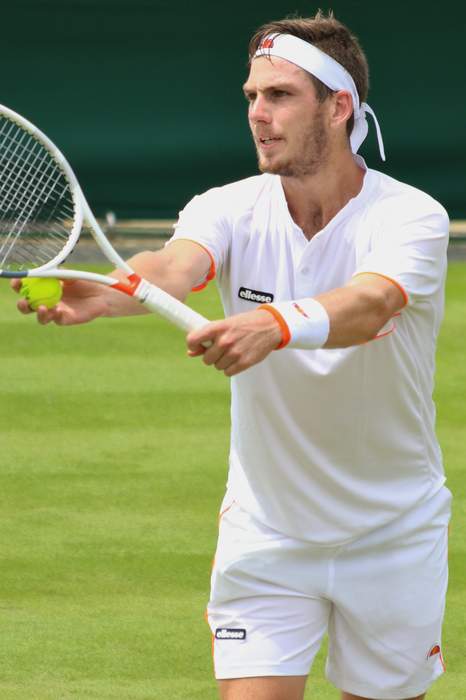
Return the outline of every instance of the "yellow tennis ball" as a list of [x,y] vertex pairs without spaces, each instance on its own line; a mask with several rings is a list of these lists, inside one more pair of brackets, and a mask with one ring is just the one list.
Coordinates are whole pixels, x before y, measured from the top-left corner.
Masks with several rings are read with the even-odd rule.
[[37,310],[39,306],[44,305],[48,308],[51,308],[59,302],[62,296],[62,287],[59,280],[52,278],[23,278],[20,291],[20,295],[26,299],[31,309]]

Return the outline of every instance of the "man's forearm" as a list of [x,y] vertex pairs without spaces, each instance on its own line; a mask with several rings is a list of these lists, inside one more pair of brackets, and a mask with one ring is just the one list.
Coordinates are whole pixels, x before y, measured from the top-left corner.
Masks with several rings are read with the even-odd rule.
[[373,339],[397,309],[396,302],[393,301],[393,297],[398,295],[397,289],[389,286],[385,289],[367,286],[346,286],[317,296],[316,299],[325,307],[330,319],[330,331],[325,347],[330,348],[339,348],[362,344]]
[[[185,299],[191,288],[191,280],[182,266],[173,264],[168,258],[160,253],[163,251],[145,251],[134,256],[127,261],[130,266],[137,274],[181,301]],[[107,316],[119,316],[143,314],[149,311],[138,301],[115,290],[109,288],[103,291],[106,296],[106,303],[108,310]],[[118,269],[111,273],[111,276],[123,281],[128,278],[124,271]]]
[[[207,255],[198,247],[187,241],[177,241],[158,251],[146,251],[135,255],[127,261],[130,266],[137,274],[179,300],[184,301],[194,285],[208,271],[210,262]],[[116,291],[109,288],[105,290],[106,298],[107,316],[115,316],[139,314],[148,312],[139,302]],[[125,280],[127,274],[121,270],[115,270],[112,274],[115,278]]]

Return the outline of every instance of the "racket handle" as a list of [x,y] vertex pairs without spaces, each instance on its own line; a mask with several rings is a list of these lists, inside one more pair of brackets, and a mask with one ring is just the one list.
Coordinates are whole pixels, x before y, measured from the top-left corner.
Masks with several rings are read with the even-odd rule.
[[155,286],[143,281],[136,293],[136,295],[144,305],[150,310],[162,316],[175,325],[187,332],[202,327],[210,321],[166,292]]

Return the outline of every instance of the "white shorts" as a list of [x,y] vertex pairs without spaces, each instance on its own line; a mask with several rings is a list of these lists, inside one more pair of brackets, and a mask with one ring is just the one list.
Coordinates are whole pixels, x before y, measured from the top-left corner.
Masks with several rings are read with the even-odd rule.
[[307,675],[327,630],[329,645],[326,673],[329,680],[341,690],[366,697],[395,700],[419,695],[445,670],[441,650],[441,630],[447,585],[447,539],[451,494],[444,486],[434,497],[388,525],[348,544],[336,547],[322,547],[288,537],[260,523],[234,502],[221,519],[218,545],[212,575],[212,588],[207,617],[214,639],[214,664],[217,679],[265,676]]

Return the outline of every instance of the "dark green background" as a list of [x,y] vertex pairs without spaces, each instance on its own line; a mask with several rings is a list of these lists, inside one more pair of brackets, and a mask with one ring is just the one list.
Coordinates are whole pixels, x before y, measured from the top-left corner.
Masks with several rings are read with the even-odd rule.
[[373,127],[361,151],[370,165],[428,191],[446,206],[452,218],[466,217],[465,50],[466,3],[458,1],[441,4],[427,1],[340,0],[330,3],[286,1],[212,2],[153,0],[20,0],[2,15],[0,34],[2,57],[0,101],[35,121],[65,151],[97,215],[111,208],[120,216],[173,216],[193,194],[256,172],[255,156],[249,137],[241,85],[246,75],[247,40],[260,23],[296,12],[310,16],[318,7],[329,8],[357,34],[368,55],[371,68],[371,89],[368,102],[376,111],[382,127],[388,159],[384,165],[378,158]]

